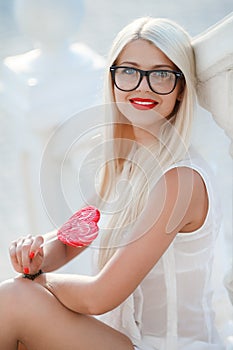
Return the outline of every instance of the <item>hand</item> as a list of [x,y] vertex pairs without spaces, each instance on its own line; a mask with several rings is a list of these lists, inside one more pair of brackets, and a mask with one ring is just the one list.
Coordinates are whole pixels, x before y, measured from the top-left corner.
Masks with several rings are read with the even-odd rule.
[[40,247],[44,241],[43,236],[38,236],[34,237],[31,235],[24,237],[20,237],[20,238],[12,242],[9,248],[10,256],[12,264],[15,270],[20,273],[33,274],[37,273],[41,268],[44,256],[43,248]]

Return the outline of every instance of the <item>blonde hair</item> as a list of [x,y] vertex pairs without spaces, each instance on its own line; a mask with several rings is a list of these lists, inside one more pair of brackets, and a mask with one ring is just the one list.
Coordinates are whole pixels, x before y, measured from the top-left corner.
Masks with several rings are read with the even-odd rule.
[[119,55],[127,44],[138,39],[143,39],[152,43],[164,53],[177,67],[184,75],[185,83],[182,99],[169,122],[164,124],[159,138],[160,142],[149,150],[141,149],[134,158],[130,166],[130,174],[127,179],[127,183],[118,199],[107,231],[102,233],[101,244],[99,255],[99,268],[101,269],[111,257],[119,246],[124,243],[124,237],[131,224],[136,220],[145,206],[147,197],[151,187],[161,175],[161,169],[166,169],[174,163],[182,159],[189,146],[195,101],[195,69],[194,56],[190,38],[183,28],[170,20],[146,17],[135,20],[119,32],[112,46],[107,64],[107,70],[105,80],[105,101],[107,108],[108,127],[107,144],[107,161],[104,168],[100,191],[103,203],[107,203],[116,187],[128,158],[133,138],[133,132],[131,126],[117,108],[114,103],[113,83],[109,71],[109,66],[115,64]]

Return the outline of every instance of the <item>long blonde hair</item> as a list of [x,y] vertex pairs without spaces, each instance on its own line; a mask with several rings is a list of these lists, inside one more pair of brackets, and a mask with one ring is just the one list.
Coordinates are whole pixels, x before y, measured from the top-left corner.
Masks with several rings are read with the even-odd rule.
[[[146,17],[135,20],[118,33],[109,55],[105,80],[105,96],[107,124],[106,155],[106,162],[103,173],[100,192],[102,200],[110,214],[109,229],[101,233],[101,248],[99,254],[99,270],[103,267],[120,245],[124,244],[124,237],[140,214],[145,206],[149,191],[161,175],[161,169],[165,169],[183,158],[189,146],[193,115],[196,96],[195,91],[195,69],[194,56],[189,35],[178,25],[170,20]],[[149,41],[162,51],[178,68],[184,74],[185,84],[182,99],[179,103],[178,107],[171,119],[163,126],[159,140],[150,150],[146,150],[141,147],[140,151],[134,152],[133,160],[129,154],[134,139],[132,127],[115,105],[112,80],[108,68],[115,63],[119,55],[127,44],[138,39],[143,39]],[[117,181],[121,182],[122,189],[118,187],[118,198],[113,201],[111,197],[119,185]],[[127,176],[122,178],[122,174],[127,163],[129,163]]]

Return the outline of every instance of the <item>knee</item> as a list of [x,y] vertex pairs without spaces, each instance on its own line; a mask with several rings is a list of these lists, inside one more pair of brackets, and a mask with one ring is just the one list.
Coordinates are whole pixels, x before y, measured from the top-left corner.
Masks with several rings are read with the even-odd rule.
[[37,312],[40,305],[38,298],[39,293],[38,292],[39,286],[31,281],[20,278],[13,279],[7,280],[0,284],[0,324],[5,321],[5,324],[12,324],[18,332],[22,332],[23,323],[31,319],[31,314]]
[[20,285],[18,282],[17,278],[13,278],[4,281],[0,283],[0,300],[1,300],[7,297],[11,297],[14,293],[17,295],[19,291],[19,289],[18,289]]
[[[18,341],[23,333],[21,328],[24,327],[25,321],[24,317],[25,313],[25,299],[23,296],[27,288],[25,284],[21,283],[16,279],[10,279],[0,283],[0,319],[1,331],[0,329],[1,337],[2,342],[2,335],[9,339],[9,341],[15,342],[15,347]],[[22,344],[15,348],[19,350],[27,350]]]
[[9,280],[4,281],[0,283],[0,302],[4,303],[7,300],[5,299],[9,299],[11,294],[11,291],[14,290],[13,287],[14,281],[13,279],[9,279]]
[[33,290],[32,292],[33,286],[32,282],[31,284],[27,283],[32,281],[25,281],[21,278],[13,278],[15,279],[10,279],[0,283],[0,306],[1,314],[5,309],[8,315],[10,311],[14,312],[19,309],[23,305],[25,305],[25,301],[32,296]]
[[3,282],[0,283],[0,318],[2,319],[8,318],[9,314],[12,312],[14,305],[14,303],[15,299],[13,294],[14,288],[13,289],[14,282],[12,279],[11,280],[7,280]]

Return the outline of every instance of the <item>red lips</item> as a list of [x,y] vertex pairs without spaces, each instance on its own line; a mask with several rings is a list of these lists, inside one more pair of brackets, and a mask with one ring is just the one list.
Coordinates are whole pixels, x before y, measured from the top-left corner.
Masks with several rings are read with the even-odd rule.
[[132,104],[134,108],[141,110],[149,110],[154,108],[154,107],[159,103],[154,100],[150,99],[137,98],[134,98],[130,99],[130,101],[131,105]]

